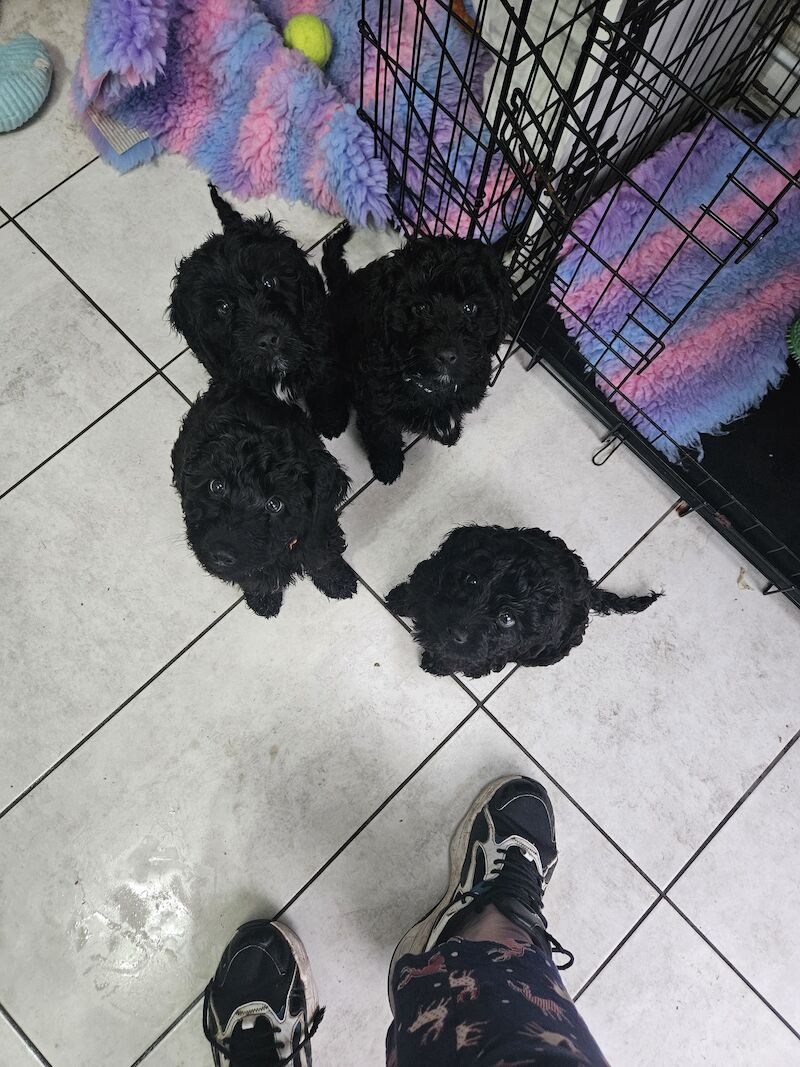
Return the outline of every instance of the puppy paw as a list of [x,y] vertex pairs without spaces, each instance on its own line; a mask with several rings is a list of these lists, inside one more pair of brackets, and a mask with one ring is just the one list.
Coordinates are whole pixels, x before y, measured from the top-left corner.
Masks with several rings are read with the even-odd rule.
[[387,607],[394,614],[407,617],[411,614],[410,591],[409,583],[405,582],[398,585],[388,592],[385,599]]
[[271,618],[277,616],[282,605],[283,595],[282,591],[278,592],[245,591],[245,601],[252,611],[258,615],[265,618]]
[[462,426],[461,422],[449,416],[443,416],[435,420],[431,426],[429,436],[435,441],[448,447],[455,445],[461,436]]
[[315,586],[328,597],[336,599],[349,599],[357,592],[357,581],[355,573],[344,560],[340,560],[336,566],[320,573],[312,573],[311,577]]
[[450,672],[446,665],[438,658],[426,650],[421,657],[420,664],[423,670],[435,676],[447,676]]
[[474,667],[476,668],[464,669],[460,671],[466,678],[475,679],[481,678],[490,673],[490,669],[483,667]]
[[397,480],[403,470],[404,458],[402,451],[370,456],[371,467],[376,478],[384,484],[390,484]]
[[346,407],[340,410],[322,412],[315,415],[312,420],[315,431],[326,439],[332,439],[341,435],[347,428],[349,421],[349,411]]

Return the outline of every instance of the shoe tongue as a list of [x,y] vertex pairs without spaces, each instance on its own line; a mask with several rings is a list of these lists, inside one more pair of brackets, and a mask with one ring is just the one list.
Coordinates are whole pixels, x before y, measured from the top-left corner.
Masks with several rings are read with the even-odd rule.
[[537,914],[541,911],[543,898],[543,880],[535,859],[515,846],[508,850],[502,870],[493,883],[492,895],[500,897],[512,897]]
[[251,1017],[236,1025],[230,1039],[230,1067],[275,1067],[281,1063],[275,1040],[275,1032],[264,1017]]

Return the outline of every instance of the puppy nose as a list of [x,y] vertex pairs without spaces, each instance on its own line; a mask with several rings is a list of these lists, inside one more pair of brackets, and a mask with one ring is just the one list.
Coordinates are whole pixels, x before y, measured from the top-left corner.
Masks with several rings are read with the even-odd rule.
[[256,346],[263,351],[271,351],[275,349],[280,345],[281,339],[280,334],[273,329],[259,335],[256,341]]
[[447,631],[448,635],[453,642],[460,645],[466,643],[468,636],[467,632],[463,628],[457,627],[450,627]]
[[211,553],[211,560],[216,566],[225,567],[230,567],[236,563],[236,558],[231,552],[219,549]]
[[449,349],[443,349],[438,354],[438,359],[444,366],[452,366],[457,362],[458,358],[456,351]]

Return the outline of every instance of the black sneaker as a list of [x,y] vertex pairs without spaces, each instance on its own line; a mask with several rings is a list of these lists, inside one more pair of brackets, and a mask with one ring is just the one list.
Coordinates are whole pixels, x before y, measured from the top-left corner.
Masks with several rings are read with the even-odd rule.
[[573,958],[546,930],[547,925],[542,913],[543,895],[558,860],[552,806],[544,786],[530,779],[519,776],[508,776],[489,784],[477,797],[454,834],[450,848],[450,880],[445,894],[429,913],[406,933],[395,949],[389,972],[390,1001],[394,968],[398,960],[406,954],[420,955],[456,933],[469,908],[481,908],[490,902],[502,913],[537,941],[569,957],[562,969],[571,965]]
[[225,950],[214,977],[206,988],[203,1009],[204,1032],[211,1045],[215,1067],[277,1067],[284,1064],[293,1067],[312,1067],[310,1039],[322,1018],[325,1009],[319,1008],[307,954],[300,940],[286,927],[278,923],[259,920],[247,923],[240,928]]

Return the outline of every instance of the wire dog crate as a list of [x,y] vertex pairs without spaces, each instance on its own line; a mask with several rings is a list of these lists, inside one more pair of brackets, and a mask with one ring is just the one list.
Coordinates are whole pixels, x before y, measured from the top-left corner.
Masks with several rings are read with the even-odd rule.
[[[556,375],[609,429],[594,462],[603,463],[623,442],[680,494],[685,510],[700,513],[768,578],[764,592],[782,592],[800,607],[800,544],[789,544],[712,471],[699,450],[681,444],[634,400],[636,378],[657,361],[682,319],[726,265],[741,262],[777,227],[787,195],[800,195],[800,169],[788,167],[765,147],[771,123],[800,115],[800,0],[477,0],[473,10],[458,0],[378,0],[377,9],[364,1],[362,9],[362,116],[373,131],[376,151],[388,164],[392,210],[405,235],[457,234],[491,240],[506,232],[514,236],[510,264],[517,296],[518,329],[509,353],[522,349]],[[659,306],[658,275],[642,284],[629,269],[643,229],[633,227],[624,254],[605,260],[594,233],[576,232],[575,221],[605,193],[605,213],[626,190],[647,201],[647,219],[667,220],[678,234],[671,262],[686,249],[702,249],[708,265],[680,306]],[[733,133],[737,159],[716,191],[706,198],[687,224],[670,207],[669,182],[655,194],[637,182],[631,171],[677,134],[691,132],[673,171],[678,174],[712,121]],[[569,281],[560,274],[566,240],[580,260],[590,256],[602,265],[605,281],[589,314],[569,305]],[[608,377],[596,361],[589,362],[564,327],[564,314],[624,363],[624,373]],[[627,292],[626,327],[605,337],[592,316],[613,289]],[[746,225],[733,225],[719,206],[730,194],[747,203]],[[754,160],[773,177],[768,196],[750,177]],[[740,112],[758,121],[758,133],[747,133],[731,116]],[[709,226],[724,234],[722,246],[708,241]]]

